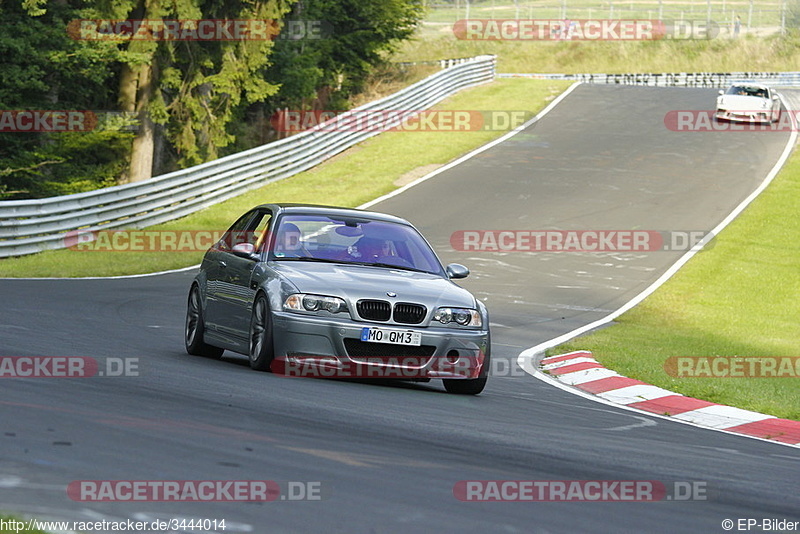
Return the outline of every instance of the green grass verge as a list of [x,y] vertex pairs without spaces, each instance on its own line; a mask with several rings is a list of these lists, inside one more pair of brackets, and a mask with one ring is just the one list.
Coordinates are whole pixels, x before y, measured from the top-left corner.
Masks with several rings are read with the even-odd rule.
[[[505,133],[498,131],[478,131],[474,132],[387,132],[354,147],[314,169],[266,186],[173,222],[151,227],[147,231],[194,230],[224,231],[240,215],[255,205],[271,202],[304,202],[354,207],[394,190],[397,180],[416,170],[421,174],[424,167],[445,164]],[[199,263],[204,252],[144,252],[80,251],[66,249],[15,258],[0,259],[0,277],[60,277],[105,276],[146,273],[179,268]],[[522,80],[500,80],[493,83],[462,91],[439,105],[437,109],[468,110],[528,110],[531,117],[570,85],[566,82]]]
[[445,58],[468,57],[483,54],[494,54],[498,56],[498,71],[508,73],[597,73],[666,72],[800,71],[800,38],[796,33],[786,37],[776,36],[764,38],[748,37],[735,40],[723,37],[709,40],[622,42],[543,42],[521,41],[465,41],[456,39],[449,28],[437,35],[424,31],[402,45],[395,61],[427,61]]
[[621,316],[614,325],[550,350],[551,355],[577,350],[591,350],[599,361],[623,375],[689,396],[800,421],[800,378],[678,378],[668,375],[664,368],[667,358],[675,356],[773,357],[800,356],[800,327],[797,320],[800,315],[800,296],[797,283],[800,252],[800,220],[795,203],[800,196],[800,154],[795,153],[773,183],[734,221],[716,239],[715,246],[698,254],[664,285],[637,307]]

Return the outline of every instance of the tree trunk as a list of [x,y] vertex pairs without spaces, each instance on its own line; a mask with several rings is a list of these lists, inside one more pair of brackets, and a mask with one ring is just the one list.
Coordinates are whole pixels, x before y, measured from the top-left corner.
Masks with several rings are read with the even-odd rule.
[[137,84],[138,80],[137,72],[129,63],[123,63],[120,78],[119,96],[118,99],[121,112],[135,112]]
[[[118,101],[120,110],[125,113],[133,113],[135,110],[137,85],[137,73],[131,65],[123,62],[120,76]],[[130,178],[130,152],[127,156],[128,165],[117,179],[118,184],[128,183]]]
[[146,180],[152,177],[154,146],[154,126],[148,115],[147,110],[152,93],[152,68],[148,63],[138,67],[138,85],[134,112],[138,114],[139,127],[133,142],[128,180],[130,182],[137,182]]

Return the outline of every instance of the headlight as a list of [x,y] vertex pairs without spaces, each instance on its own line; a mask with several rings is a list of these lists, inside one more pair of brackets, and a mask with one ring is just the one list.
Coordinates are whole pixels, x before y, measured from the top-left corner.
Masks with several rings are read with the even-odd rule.
[[291,295],[284,301],[284,309],[288,310],[297,311],[315,312],[323,310],[333,314],[347,311],[347,307],[346,302],[342,299],[337,297],[299,293]]
[[477,310],[464,308],[439,308],[434,315],[433,319],[444,324],[455,323],[462,326],[481,327],[482,325],[482,320],[480,314]]

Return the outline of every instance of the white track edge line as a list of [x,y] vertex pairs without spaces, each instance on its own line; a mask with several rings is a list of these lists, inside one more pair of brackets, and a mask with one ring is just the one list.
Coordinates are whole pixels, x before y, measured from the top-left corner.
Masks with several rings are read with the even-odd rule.
[[767,442],[796,448],[800,446],[734,432],[711,428],[687,421],[684,421],[611,402],[579,389],[562,383],[539,371],[533,364],[539,354],[544,355],[544,351],[598,327],[603,326],[637,305],[654,292],[670,278],[698,252],[702,249],[709,240],[714,237],[744,211],[747,206],[765,190],[783,167],[791,154],[797,140],[798,123],[786,101],[781,95],[781,101],[792,119],[793,127],[790,137],[779,159],[759,186],[747,197],[700,242],[685,254],[651,285],[617,310],[605,317],[522,351],[517,358],[517,363],[522,369],[533,377],[556,386],[565,391],[599,402],[634,412],[724,433],[756,439]]
[[102,277],[103,276],[91,277],[41,277],[19,278],[0,278],[3,281],[10,281],[14,280],[27,281],[59,280],[107,280],[130,279],[150,277],[178,273],[200,268],[200,264],[190,266],[172,270],[162,271],[151,273],[146,273],[130,275],[122,275]]

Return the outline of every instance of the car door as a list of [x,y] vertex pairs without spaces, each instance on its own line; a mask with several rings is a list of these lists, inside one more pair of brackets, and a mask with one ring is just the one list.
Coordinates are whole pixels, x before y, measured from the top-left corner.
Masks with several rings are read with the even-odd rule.
[[225,310],[225,301],[227,297],[225,289],[226,281],[228,277],[227,268],[230,261],[231,251],[234,246],[246,239],[246,230],[256,215],[256,210],[252,210],[240,217],[225,233],[220,240],[211,247],[204,257],[203,267],[206,279],[206,304],[204,320],[208,329],[216,332],[224,328],[226,314]]
[[[218,298],[219,311],[218,324],[219,329],[222,334],[244,340],[248,338],[250,323],[250,311],[257,287],[252,287],[251,282],[253,271],[259,262],[251,257],[245,257],[235,254],[232,249],[221,251],[218,263],[219,271]],[[255,247],[260,245],[269,232],[269,226],[272,219],[272,214],[269,209],[262,208],[255,210],[254,215],[248,222],[244,230],[233,246],[244,243],[250,243]]]

